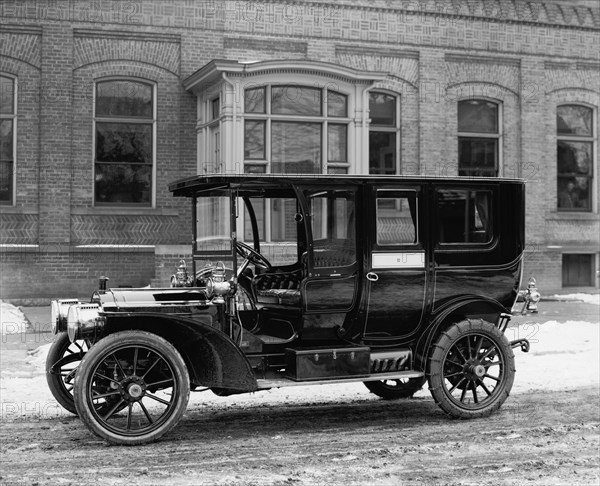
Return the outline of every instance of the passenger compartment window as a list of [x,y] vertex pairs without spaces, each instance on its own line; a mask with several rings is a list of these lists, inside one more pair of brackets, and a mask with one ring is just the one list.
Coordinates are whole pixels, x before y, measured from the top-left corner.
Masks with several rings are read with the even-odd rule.
[[438,191],[439,231],[439,243],[489,243],[492,238],[491,205],[492,196],[491,191],[457,190],[446,189]]
[[397,191],[377,190],[376,217],[376,240],[378,246],[414,245],[418,243],[417,201],[417,197],[415,192],[410,193]]
[[308,194],[311,216],[311,227],[314,241],[313,252],[314,267],[335,267],[353,265],[356,261],[355,199],[354,193],[346,191],[332,190]]

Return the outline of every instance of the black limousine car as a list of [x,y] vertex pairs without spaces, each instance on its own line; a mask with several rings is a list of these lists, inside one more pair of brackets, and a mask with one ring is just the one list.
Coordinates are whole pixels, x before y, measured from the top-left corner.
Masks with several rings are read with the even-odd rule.
[[[53,322],[57,336],[47,360],[48,384],[59,403],[79,416],[94,433],[115,444],[140,444],[158,439],[178,423],[186,407],[190,390],[209,389],[219,395],[253,392],[278,387],[320,383],[363,382],[370,391],[386,399],[410,397],[428,381],[435,402],[450,416],[460,418],[484,417],[498,409],[510,394],[515,372],[513,348],[530,349],[527,340],[508,341],[504,333],[520,290],[524,250],[525,186],[522,180],[318,175],[214,175],[196,176],[170,185],[173,196],[189,198],[192,206],[193,249],[190,261],[181,261],[168,288],[106,289],[106,278],[87,304],[71,298],[52,302]],[[524,294],[524,310],[535,311],[539,296],[533,280]]]

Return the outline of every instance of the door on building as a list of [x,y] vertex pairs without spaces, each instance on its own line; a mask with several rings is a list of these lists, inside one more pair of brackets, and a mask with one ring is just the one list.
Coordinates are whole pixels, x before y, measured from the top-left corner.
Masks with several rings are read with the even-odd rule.
[[[369,209],[370,213],[368,220],[375,223],[370,225],[369,236],[370,243],[368,269],[366,274],[368,302],[365,335],[365,339],[372,341],[386,341],[409,335],[417,329],[422,319],[426,288],[426,263],[427,257],[423,244],[423,219],[422,188],[418,187],[373,187],[374,197],[369,199],[374,202]],[[394,319],[390,319],[389,315],[395,315]]]
[[576,287],[593,286],[594,284],[593,277],[594,263],[592,254],[563,254],[562,259],[562,287]]

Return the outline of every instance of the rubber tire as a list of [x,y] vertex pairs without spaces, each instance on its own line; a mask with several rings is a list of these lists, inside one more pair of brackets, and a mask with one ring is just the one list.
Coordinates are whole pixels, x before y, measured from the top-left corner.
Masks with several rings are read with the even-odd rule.
[[46,378],[49,389],[56,400],[64,409],[74,414],[78,414],[74,403],[73,396],[65,387],[64,383],[60,374],[53,374],[49,372],[53,365],[64,356],[71,343],[66,332],[60,332],[56,337],[48,353],[46,361]]
[[[514,353],[506,336],[495,326],[489,322],[482,319],[466,319],[450,326],[447,330],[443,331],[434,345],[428,363],[429,374],[428,378],[430,391],[435,401],[442,410],[451,417],[463,419],[469,419],[486,417],[499,409],[509,395],[513,385],[515,372]],[[487,397],[481,407],[462,407],[448,397],[446,389],[443,382],[442,373],[446,356],[454,344],[460,339],[471,334],[482,335],[491,340],[503,356],[506,365],[501,383],[493,390],[494,398],[489,403]]]
[[384,381],[373,381],[363,382],[367,389],[372,393],[384,399],[390,400],[406,398],[410,398],[421,389],[427,380],[425,376],[421,378],[410,378],[407,383],[402,383],[394,387],[386,385]]
[[[168,432],[177,425],[186,409],[190,393],[190,382],[188,369],[180,353],[166,340],[155,334],[143,331],[124,331],[111,334],[96,343],[85,356],[79,367],[75,378],[74,399],[78,415],[90,430],[95,434],[113,444],[122,445],[138,445],[155,441]],[[97,366],[111,353],[128,346],[146,346],[157,351],[167,360],[173,371],[178,387],[178,393],[175,406],[166,420],[158,427],[143,435],[133,436],[124,436],[103,427],[91,410],[91,405],[87,398],[87,391],[92,374]]]

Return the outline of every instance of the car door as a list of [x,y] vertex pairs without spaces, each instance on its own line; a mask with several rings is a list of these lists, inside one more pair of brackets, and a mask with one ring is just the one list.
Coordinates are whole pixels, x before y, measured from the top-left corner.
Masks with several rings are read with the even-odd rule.
[[368,238],[369,248],[367,259],[366,285],[367,299],[365,339],[376,342],[391,341],[412,334],[421,323],[425,304],[427,263],[428,257],[423,244],[425,234],[424,219],[423,188],[419,186],[386,185],[372,188],[368,218],[369,224]]

